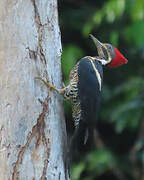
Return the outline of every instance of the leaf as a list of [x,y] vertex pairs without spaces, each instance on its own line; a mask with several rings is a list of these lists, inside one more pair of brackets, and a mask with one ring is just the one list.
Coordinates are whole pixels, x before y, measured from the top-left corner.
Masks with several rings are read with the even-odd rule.
[[78,180],[79,179],[82,172],[85,168],[85,166],[86,166],[84,162],[82,162],[76,165],[73,165],[72,168],[72,179],[74,180]]
[[117,47],[118,45],[119,33],[116,31],[112,31],[110,35],[110,39],[111,43],[112,44]]
[[137,21],[132,24],[128,26],[127,27],[125,31],[125,37],[127,41],[131,44],[136,44],[140,49],[144,44],[144,31],[143,33],[144,26],[144,22],[143,20],[141,21]]
[[88,155],[87,159],[88,158],[89,165],[88,166],[89,171],[96,170],[96,172],[95,173],[100,175],[101,174],[105,172],[107,170],[109,170],[111,164],[115,163],[116,162],[115,155],[113,153],[106,149],[101,149],[97,150]]

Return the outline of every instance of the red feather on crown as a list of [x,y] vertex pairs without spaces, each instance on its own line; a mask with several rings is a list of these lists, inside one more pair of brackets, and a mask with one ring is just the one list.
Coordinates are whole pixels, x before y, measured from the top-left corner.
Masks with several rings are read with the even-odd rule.
[[123,64],[127,64],[128,62],[128,61],[120,52],[117,48],[113,47],[115,51],[115,55],[111,62],[107,65],[110,67],[117,67]]

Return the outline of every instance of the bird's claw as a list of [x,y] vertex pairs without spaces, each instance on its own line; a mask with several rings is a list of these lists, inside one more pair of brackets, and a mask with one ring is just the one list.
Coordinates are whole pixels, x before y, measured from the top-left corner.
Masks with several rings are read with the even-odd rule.
[[48,80],[46,81],[42,78],[40,76],[36,76],[38,77],[35,77],[35,79],[39,79],[40,80],[49,88],[53,88],[53,86]]
[[64,93],[64,89],[58,89],[52,84],[47,80],[46,81],[42,78],[40,76],[36,76],[38,77],[35,77],[35,79],[39,79],[40,80],[49,88],[54,90],[58,92],[58,93],[63,95]]

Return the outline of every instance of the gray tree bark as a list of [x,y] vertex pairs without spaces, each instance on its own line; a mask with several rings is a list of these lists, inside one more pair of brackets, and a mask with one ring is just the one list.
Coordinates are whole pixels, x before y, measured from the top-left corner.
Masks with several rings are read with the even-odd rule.
[[33,79],[37,76],[40,76],[52,82],[55,86],[60,87],[61,85],[61,54],[62,52],[60,34],[58,23],[57,4],[56,0],[9,0],[5,1],[0,1],[0,180],[68,180],[67,171],[65,165],[66,135],[66,131],[63,110],[62,98],[53,91],[49,91],[41,81]]

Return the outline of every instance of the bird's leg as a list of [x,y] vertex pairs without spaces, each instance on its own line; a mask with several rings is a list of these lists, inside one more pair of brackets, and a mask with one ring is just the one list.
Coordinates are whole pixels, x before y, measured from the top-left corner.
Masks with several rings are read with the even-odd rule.
[[59,93],[59,94],[64,95],[65,89],[65,87],[61,89],[56,88],[55,86],[51,84],[48,80],[46,81],[39,76],[38,76],[34,78],[37,79],[38,79],[42,81],[48,88],[53,89]]

